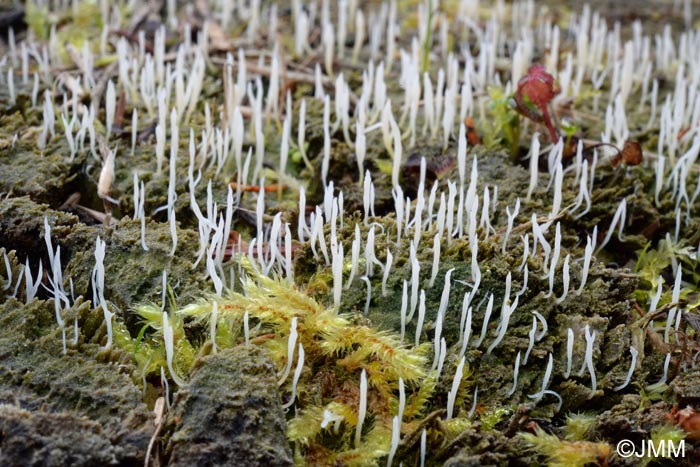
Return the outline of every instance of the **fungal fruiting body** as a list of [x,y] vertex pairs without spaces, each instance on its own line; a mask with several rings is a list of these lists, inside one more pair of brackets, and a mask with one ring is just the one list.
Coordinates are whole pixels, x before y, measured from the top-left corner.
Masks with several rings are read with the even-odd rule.
[[[171,0],[159,11],[134,10],[132,4],[76,1],[34,5],[27,14],[27,34],[9,29],[0,62],[1,163],[9,181],[2,185],[3,292],[8,306],[22,309],[24,326],[45,325],[33,315],[48,300],[60,358],[92,357],[92,345],[100,348],[100,364],[119,355],[121,368],[148,394],[162,390],[166,404],[210,358],[225,358],[228,349],[264,347],[274,376],[274,400],[286,410],[284,431],[295,462],[329,465],[420,465],[452,462],[450,456],[499,427],[494,415],[527,403],[542,417],[620,401],[641,391],[660,393],[677,377],[685,381],[698,356],[694,312],[697,289],[700,122],[698,35],[690,2],[676,2],[669,20],[684,19],[686,29],[609,20],[590,9],[552,16],[546,6],[527,1],[482,8],[474,1],[447,2],[419,1],[412,17],[395,1],[291,2],[289,9],[272,2],[203,2],[181,12]],[[523,438],[554,465],[605,462],[610,447],[604,442],[564,441],[535,427]],[[508,430],[527,429],[516,417]]]

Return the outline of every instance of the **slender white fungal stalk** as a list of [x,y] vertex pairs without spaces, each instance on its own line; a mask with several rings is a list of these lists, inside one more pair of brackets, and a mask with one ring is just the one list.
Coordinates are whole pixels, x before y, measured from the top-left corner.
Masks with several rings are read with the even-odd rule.
[[291,370],[296,342],[298,337],[297,324],[297,318],[295,315],[292,319],[290,329],[290,334],[288,339],[287,348],[287,359],[286,364],[282,373],[278,381],[278,386],[282,385],[288,376]]
[[9,259],[5,250],[3,250],[4,260],[7,276],[7,283],[3,288],[3,290],[7,290],[11,287],[13,280],[13,276],[12,269],[10,265]]
[[[49,89],[46,89],[44,93],[43,116],[43,126],[37,142],[39,149],[43,150],[45,147],[49,137],[53,137],[55,134],[55,114],[53,106],[53,101],[51,97],[51,93]],[[94,127],[90,126],[91,138],[94,139],[93,135]]]
[[342,292],[342,285],[343,276],[342,278],[344,259],[342,243],[339,243],[336,248],[331,247],[332,257],[333,285],[334,308],[338,308],[340,307]]
[[330,97],[326,94],[324,98],[323,125],[324,140],[323,149],[323,154],[321,172],[321,179],[324,186],[327,186],[327,177],[329,168],[331,147],[330,126]]
[[518,268],[518,272],[522,271],[527,265],[527,259],[530,254],[530,234],[525,234],[525,236],[520,236],[523,242],[523,259]]
[[73,134],[73,127],[74,119],[68,122],[62,113],[61,118],[64,127],[64,131],[70,152],[70,156],[69,161],[72,162],[77,151],[76,143]]
[[[481,278],[481,271],[478,262],[478,237],[474,232],[470,232],[469,238],[469,242],[471,253],[471,277],[473,281],[473,293],[476,294],[478,290],[480,284]],[[470,214],[470,225],[475,225],[475,215],[473,209]]]
[[566,370],[564,374],[564,378],[568,379],[571,373],[573,356],[574,340],[575,337],[572,329],[568,327],[567,334],[567,351],[566,349],[567,365]]
[[622,234],[625,222],[626,212],[626,198],[623,198],[615,213],[606,236],[596,251],[597,254],[604,248],[612,237],[614,230],[615,226],[618,225],[618,238],[620,242],[624,242],[623,236]]
[[477,406],[478,386],[475,389],[473,396],[472,406],[469,411],[466,418],[470,419],[473,417],[476,411]]
[[[52,271],[56,271],[54,253],[53,246],[51,242],[51,228],[47,218],[44,215],[44,240],[46,244],[48,254]],[[9,268],[9,263],[7,259],[7,255],[5,253],[5,258],[6,266],[10,275],[11,275],[11,271]]]
[[426,309],[425,302],[425,291],[421,288],[420,294],[420,298],[418,308],[418,319],[415,334],[415,344],[416,348],[419,345],[422,328],[424,322]]
[[282,137],[280,145],[280,177],[284,177],[286,171],[287,163],[289,152],[289,143],[291,131],[291,118],[286,118],[283,127]]
[[651,301],[648,313],[655,311],[660,300],[662,291],[663,283],[663,278],[660,274],[657,280],[657,289],[655,294]]
[[657,160],[655,164],[655,195],[654,193],[655,205],[658,207],[660,203],[659,197],[661,193],[663,187],[664,181],[664,174],[665,156],[660,155]]
[[304,242],[310,233],[309,229],[306,223],[306,199],[304,186],[300,187],[299,200],[298,228],[298,237],[300,242]]
[[368,169],[364,178],[363,187],[363,199],[364,219],[364,223],[367,225],[369,221],[369,218],[371,210],[371,192],[372,178]]
[[361,9],[357,9],[355,13],[355,32],[354,45],[352,55],[352,59],[351,64],[356,65],[365,40],[365,17]]
[[355,147],[356,163],[358,168],[359,180],[359,184],[362,185],[363,183],[364,172],[365,170],[364,166],[364,162],[366,154],[366,139],[364,126],[362,121],[359,118],[356,122],[356,134]]
[[530,201],[532,194],[537,186],[538,178],[539,148],[540,150],[539,133],[535,132],[532,137],[530,153],[530,178],[526,200]]
[[593,347],[597,333],[595,331],[591,332],[589,325],[586,325],[585,330],[586,349],[584,359],[584,364],[581,370],[587,368],[589,373],[591,377],[591,395],[593,395],[597,388],[597,379],[595,374],[595,370],[593,362]]
[[461,336],[462,345],[460,351],[460,357],[464,355],[466,351],[471,335],[472,325],[472,308],[470,305],[467,310],[466,319],[465,321],[463,334]]
[[534,346],[535,340],[535,336],[537,329],[537,318],[533,316],[532,325],[531,329],[528,334],[529,338],[529,342],[523,361],[523,365],[527,365],[527,362],[531,351]]
[[137,143],[138,127],[138,116],[137,109],[135,108],[133,109],[132,118],[132,129],[131,154],[133,155],[135,151],[136,141]]
[[389,110],[391,128],[393,143],[393,154],[392,177],[392,185],[394,189],[399,185],[399,172],[402,160],[402,147],[401,134],[398,126],[391,115],[390,101],[387,101],[387,106]]
[[455,268],[452,268],[446,272],[443,289],[439,306],[438,312],[444,319],[449,299],[451,287],[451,275]]
[[367,406],[367,377],[365,369],[363,369],[361,374],[360,383],[360,393],[358,415],[358,420],[355,433],[354,445],[358,449],[361,445],[361,440],[362,428],[366,414]]
[[514,367],[514,379],[512,388],[511,388],[507,394],[508,396],[512,396],[514,393],[517,387],[518,378],[521,355],[521,351],[518,351]]
[[[467,314],[470,314],[469,310],[470,306],[472,293],[470,291],[466,291],[463,297],[463,300],[460,318],[460,338],[457,344],[461,344],[463,341],[465,330],[465,325],[467,317]],[[471,327],[471,321],[470,324]],[[470,333],[470,331],[467,332]]]
[[490,196],[489,191],[487,185],[484,189],[482,206],[481,219],[480,217],[479,227],[484,229],[485,233],[485,237],[488,239],[491,233],[495,233],[495,230],[492,226],[490,222],[490,217],[489,213],[491,205],[490,202]]
[[433,228],[433,209],[435,206],[435,197],[437,196],[438,182],[436,179],[433,183],[433,187],[430,191],[430,195],[428,199],[428,215],[425,220],[425,224],[427,225],[428,230]]
[[510,301],[511,273],[509,272],[506,279],[506,293],[504,296],[504,300],[501,313],[501,321],[499,325],[499,331],[497,336],[487,350],[487,354],[490,354],[503,339],[508,328],[510,317],[517,307],[518,301],[517,297],[511,306]]
[[557,168],[557,165],[562,161],[564,145],[563,138],[560,138],[551,148],[548,154],[547,161],[547,165],[550,176],[546,189],[547,191],[551,188],[552,184],[555,180]]
[[411,202],[410,197],[406,196],[404,203],[405,207],[404,218],[404,225],[403,229],[406,233],[409,231],[411,215]]
[[[166,406],[169,410],[171,404],[170,403],[170,395],[169,384],[167,380],[163,366],[161,364],[160,368],[161,382],[164,388],[164,397]],[[143,377],[144,384],[146,384],[145,373]]]
[[436,379],[439,380],[443,368],[446,355],[447,351],[446,346],[446,341],[443,336],[440,341],[439,350],[439,355],[438,362],[437,366]]
[[464,189],[466,170],[466,156],[467,150],[466,125],[460,124],[458,143],[457,161],[459,178],[459,195],[457,216],[458,234],[461,238],[463,234],[463,223]]
[[[478,207],[477,184],[478,178],[478,159],[475,154],[473,160],[470,175],[470,182],[467,191],[465,205],[466,210],[469,212],[469,236],[471,242],[471,238],[474,234],[476,214]],[[485,201],[484,204],[488,204]]]
[[305,355],[304,350],[302,343],[299,343],[298,348],[298,355],[297,364],[294,371],[292,387],[292,394],[289,401],[281,406],[285,410],[292,406],[296,398],[297,387],[300,376],[303,369]]
[[404,278],[403,284],[401,305],[400,314],[401,322],[400,337],[403,342],[405,336],[406,320],[407,309],[408,303],[408,283]]
[[560,223],[557,221],[556,230],[554,244],[548,276],[549,280],[549,290],[545,297],[550,297],[553,293],[554,277],[561,250],[561,234]]
[[145,198],[145,190],[144,183],[142,180],[140,183],[140,194],[141,196],[139,202],[139,214],[141,222],[141,244],[144,251],[148,251],[148,247],[145,240],[145,212],[144,208]]
[[393,256],[390,250],[387,247],[386,262],[384,269],[382,284],[382,294],[385,298],[388,294],[386,286],[388,278],[391,268],[393,260]]
[[102,309],[104,315],[107,331],[107,335],[108,339],[105,348],[110,348],[112,344],[112,318],[115,314],[109,311],[104,296],[104,260],[106,252],[106,243],[98,236],[96,241],[95,252],[94,254],[96,262],[92,273],[93,291],[94,298]]
[[493,307],[494,296],[495,295],[491,294],[486,309],[482,326],[481,333],[478,339],[475,343],[474,347],[479,348],[485,337],[487,332],[488,328],[489,321],[492,313]]
[[587,243],[585,248],[584,257],[584,262],[582,270],[581,280],[581,284],[577,290],[575,295],[580,295],[582,292],[585,286],[589,272],[590,264],[592,259],[594,247],[593,241],[590,236],[587,236]]
[[425,428],[424,428],[421,434],[420,455],[420,467],[425,467],[426,454],[427,450],[427,432]]
[[213,353],[217,353],[216,340],[216,333],[218,314],[218,306],[216,301],[214,301],[212,307],[212,312],[210,320],[210,338],[212,342],[212,347]]
[[590,184],[588,190],[589,193],[592,193],[595,180],[595,171],[597,166],[598,160],[598,154],[597,150],[594,150],[594,153],[593,158],[591,163],[590,174],[589,178]]
[[371,283],[368,277],[366,275],[359,278],[362,280],[366,283],[367,287],[367,291],[365,304],[364,311],[364,316],[367,316],[369,311],[369,307],[371,300],[372,288]]
[[[234,212],[234,195],[232,187],[228,184],[227,188],[226,209],[224,224],[224,230],[222,239],[217,255],[217,265],[222,268],[223,259],[225,256],[225,252],[230,234],[232,221]],[[190,141],[193,146],[194,144],[194,136],[192,131],[190,134]]]
[[172,365],[174,352],[174,340],[173,329],[169,322],[168,313],[164,311],[162,317],[164,343],[166,352],[166,360],[168,369],[173,380],[178,386],[184,386],[185,384],[184,380],[179,377],[174,370]]
[[250,312],[246,311],[243,316],[244,330],[245,345],[246,347],[250,347],[250,336],[249,317],[249,313]]
[[[215,262],[212,258],[210,252],[206,256],[206,265],[207,273],[210,277],[214,286],[215,292],[217,296],[221,296],[223,289],[223,281],[217,272]],[[217,248],[211,248],[211,250],[215,250]],[[218,231],[216,235],[220,235]]]
[[406,401],[405,387],[403,378],[399,377],[398,386],[399,384],[399,401],[397,415],[400,424],[402,422]]
[[466,360],[467,359],[463,356],[460,361],[456,370],[453,380],[451,389],[448,394],[447,411],[446,420],[448,421],[452,419],[454,407],[455,400],[458,393],[462,378],[463,374],[463,370]]
[[554,179],[554,191],[552,209],[550,212],[549,217],[550,220],[556,217],[560,210],[562,201],[563,170],[561,161],[559,161],[556,166],[555,170]]
[[403,223],[404,209],[404,201],[403,192],[400,186],[392,189],[392,197],[394,198],[395,206],[396,217],[397,237],[397,244],[400,243]]
[[317,239],[326,264],[329,265],[330,263],[324,234],[323,225],[324,224],[323,215],[321,210],[317,205],[316,210],[316,214],[312,232],[310,242],[312,246],[312,250],[316,254],[314,245],[315,245]]
[[586,215],[590,210],[591,206],[591,202],[590,193],[588,189],[588,160],[583,161],[580,181],[579,188],[579,192],[575,201],[575,205],[572,209],[572,212],[576,211],[584,200],[586,204],[586,208],[575,217],[576,220]]
[[419,282],[420,266],[417,258],[416,249],[413,243],[410,243],[409,260],[411,264],[411,285],[410,308],[410,312],[408,317],[408,321],[412,321],[416,308],[418,296]]
[[621,385],[615,387],[613,391],[619,391],[623,389],[629,385],[635,369],[637,360],[638,352],[636,348],[630,345],[630,352],[632,357],[629,370],[625,380]]
[[439,264],[441,244],[441,233],[439,232],[434,236],[433,247],[433,259],[431,276],[429,282],[428,287],[431,288],[433,287],[439,268]]
[[322,23],[322,41],[324,53],[324,63],[327,76],[333,76],[333,59],[335,44],[335,29],[329,20]]
[[7,75],[7,82],[9,98],[9,102],[10,106],[14,106],[16,103],[15,89],[14,82],[14,71],[12,67],[9,67]]
[[521,289],[516,293],[515,297],[518,298],[526,292],[527,290],[529,278],[529,270],[527,265],[526,263],[523,272],[523,283]]
[[436,230],[438,234],[442,237],[445,228],[446,222],[446,212],[447,208],[445,195],[442,191],[440,198],[440,202],[437,215]]
[[374,277],[374,265],[377,265],[384,269],[384,265],[377,259],[375,252],[375,240],[374,223],[370,228],[367,238],[365,249],[366,275],[369,277]]
[[519,212],[520,206],[520,200],[519,196],[516,200],[516,203],[513,212],[510,211],[510,207],[506,206],[507,220],[507,226],[506,231],[504,237],[502,248],[502,253],[505,255],[509,237],[513,227],[514,220],[517,216]]
[[353,242],[351,246],[351,270],[347,281],[345,287],[347,291],[350,287],[358,268],[359,257],[361,244],[361,235],[359,226],[356,222],[355,227],[355,234]]
[[[339,220],[340,229],[343,229],[344,225],[344,195],[342,190],[339,190],[338,195],[335,199],[334,203],[337,205],[337,216]],[[335,228],[335,222],[332,223],[333,228]]]
[[[440,342],[444,317],[442,312],[438,310],[435,327],[434,349],[435,353],[432,368],[433,370],[437,367],[441,354]],[[438,376],[439,378],[439,371]]]
[[678,306],[677,306],[680,296],[680,290],[682,278],[682,268],[678,267],[676,270],[674,285],[672,292],[671,302],[673,305],[671,309],[669,310],[665,328],[664,337],[664,342],[668,344],[670,337],[670,331],[677,313],[678,311]]
[[116,93],[115,89],[114,84],[112,80],[108,80],[107,87],[105,97],[105,110],[106,124],[107,140],[111,134],[115,114],[116,106]]
[[545,239],[542,227],[537,223],[537,219],[535,213],[533,213],[531,219],[533,235],[533,243],[532,256],[536,255],[537,251],[537,246],[538,242],[541,243],[545,255],[543,262],[543,268],[545,272],[548,272],[548,267],[551,250],[551,246]]
[[527,396],[537,401],[541,400],[544,395],[546,390],[549,383],[549,379],[550,379],[553,367],[553,358],[551,353],[549,353],[548,362],[545,373],[544,375],[540,392],[533,394]]
[[[256,220],[257,234],[256,236],[258,257],[262,262],[264,257],[262,244],[264,239],[263,230],[265,204],[264,187],[264,178],[261,178],[260,184],[261,188],[258,193],[256,204]],[[315,240],[315,235],[312,234],[311,245],[314,250],[314,255],[316,258],[316,253],[314,248]],[[317,228],[314,225],[314,230]]]
[[[62,309],[61,305],[63,302],[66,308],[70,307],[70,304],[63,289],[63,282],[60,257],[60,246],[58,246],[55,255],[52,255],[51,260],[52,276],[53,279],[49,278],[49,281],[53,287],[55,315],[57,322],[61,331],[62,337],[63,354],[67,354],[65,322],[61,314]],[[41,281],[41,274],[37,279],[37,288]],[[45,224],[48,229],[48,225],[45,218]],[[50,239],[46,241],[50,243]]]
[[134,210],[133,219],[138,219],[140,214],[139,207],[140,198],[138,173],[134,172],[133,175],[133,196]]
[[391,440],[390,449],[387,460],[387,467],[391,467],[393,460],[399,444],[400,438],[400,419],[398,416],[394,416],[392,423],[392,435]]
[[556,303],[559,304],[563,302],[566,298],[568,293],[569,287],[570,278],[569,269],[570,255],[565,256],[564,264],[562,269],[563,283],[563,292],[560,298],[556,298]]
[[[422,229],[422,214],[424,206],[425,200],[423,194],[423,184],[419,184],[414,221],[414,233],[413,242],[415,245],[419,245],[421,239]],[[421,167],[424,167],[425,159],[423,158],[421,163]]]

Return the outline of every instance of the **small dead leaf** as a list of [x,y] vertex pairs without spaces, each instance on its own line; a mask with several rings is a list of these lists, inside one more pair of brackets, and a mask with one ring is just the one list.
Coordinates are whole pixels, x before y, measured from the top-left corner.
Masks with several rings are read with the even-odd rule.
[[641,145],[638,141],[633,141],[627,140],[624,144],[622,151],[622,161],[627,165],[637,165],[641,163],[643,157]]
[[477,131],[472,117],[469,116],[465,119],[466,133],[467,140],[470,146],[475,146],[481,144],[481,140],[479,135]]

